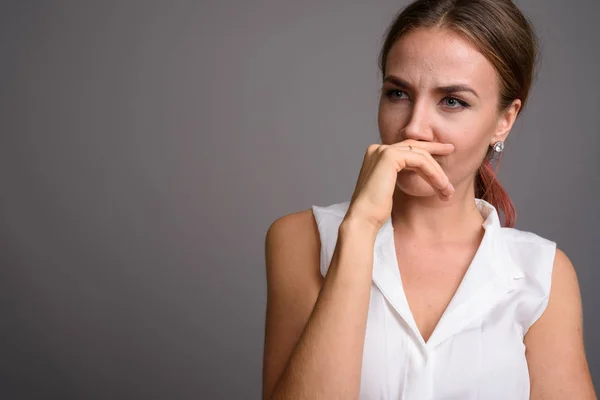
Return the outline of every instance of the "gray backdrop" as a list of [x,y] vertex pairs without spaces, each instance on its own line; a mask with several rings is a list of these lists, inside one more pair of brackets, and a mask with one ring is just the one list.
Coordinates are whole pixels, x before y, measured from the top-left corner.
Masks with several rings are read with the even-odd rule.
[[[247,399],[260,397],[265,300],[264,237],[270,224],[283,214],[350,199],[366,147],[378,140],[376,117],[380,79],[376,61],[384,30],[405,1],[278,1],[4,1],[0,6],[0,395],[7,399]],[[571,257],[579,276],[583,298],[587,354],[596,385],[600,383],[600,318],[598,224],[600,113],[598,0],[523,0],[518,3],[535,24],[542,39],[543,61],[530,103],[508,140],[500,175],[519,212],[517,228],[532,231],[555,241]]]

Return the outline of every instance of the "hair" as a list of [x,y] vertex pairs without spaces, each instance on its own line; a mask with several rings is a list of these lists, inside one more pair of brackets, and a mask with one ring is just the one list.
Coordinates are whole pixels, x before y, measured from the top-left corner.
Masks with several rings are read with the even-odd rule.
[[[388,54],[395,42],[407,33],[419,28],[447,28],[457,33],[474,45],[493,65],[497,73],[500,89],[498,108],[500,112],[507,110],[516,99],[520,99],[522,104],[517,116],[523,111],[533,82],[538,54],[538,41],[532,25],[511,0],[417,0],[410,4],[400,12],[385,33],[385,39],[379,55],[378,64],[384,79]],[[494,153],[493,148],[489,147],[485,157],[477,172],[475,180],[475,196],[488,202],[504,215],[504,226],[514,227],[516,219],[516,211],[513,203],[498,179],[491,162]],[[497,167],[501,158],[501,152],[497,159]]]

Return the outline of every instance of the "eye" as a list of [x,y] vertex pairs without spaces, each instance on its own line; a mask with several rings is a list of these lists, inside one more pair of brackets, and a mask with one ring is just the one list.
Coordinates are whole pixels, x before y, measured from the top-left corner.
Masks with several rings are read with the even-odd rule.
[[446,102],[445,106],[446,105],[450,108],[469,108],[470,106],[469,104],[455,97],[447,97],[442,100],[442,102]]
[[407,97],[405,98],[408,98],[408,95],[404,91],[396,89],[390,89],[386,91],[386,97],[392,100],[400,100],[404,99],[402,97],[403,95]]

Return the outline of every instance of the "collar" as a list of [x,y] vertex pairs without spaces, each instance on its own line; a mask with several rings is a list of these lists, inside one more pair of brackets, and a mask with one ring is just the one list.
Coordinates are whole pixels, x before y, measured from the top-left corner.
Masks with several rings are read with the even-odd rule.
[[482,225],[485,230],[481,243],[458,288],[428,341],[425,343],[417,327],[407,302],[400,275],[394,242],[393,227],[390,216],[378,232],[375,243],[374,256],[373,281],[393,308],[408,325],[417,341],[424,347],[435,347],[463,329],[470,323],[490,309],[516,287],[514,281],[524,277],[523,271],[511,260],[502,241],[501,226],[497,211],[494,206],[482,199],[475,198],[475,204],[484,219]]

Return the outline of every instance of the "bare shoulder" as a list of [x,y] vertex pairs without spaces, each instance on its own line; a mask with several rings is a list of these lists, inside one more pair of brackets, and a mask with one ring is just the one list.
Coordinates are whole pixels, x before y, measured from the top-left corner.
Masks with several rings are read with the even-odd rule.
[[[547,321],[558,323],[568,315],[572,315],[572,322],[580,335],[582,334],[582,321],[576,322],[582,319],[582,307],[580,290],[578,278],[575,267],[567,255],[561,249],[556,248],[552,272],[550,294],[547,308],[542,316]],[[542,321],[542,325],[546,322]]]
[[267,398],[272,391],[284,370],[316,303],[322,284],[323,279],[320,273],[320,238],[317,226],[311,209],[282,216],[271,224],[266,235],[265,248],[267,287],[267,299],[263,364],[263,398]]
[[308,209],[291,213],[278,218],[270,225],[267,234],[267,238],[271,238],[278,237],[282,235],[296,234],[300,234],[301,237],[312,234],[318,236],[318,232],[312,209]]
[[595,393],[586,357],[583,336],[583,321],[580,289],[576,269],[567,255],[557,247],[553,266],[550,292],[546,309],[540,318],[531,326],[524,339],[531,383],[531,399],[558,399],[567,396],[579,399],[596,399]]
[[308,209],[285,215],[275,220],[268,229],[265,241],[265,251],[267,258],[266,262],[267,272],[274,269],[283,270],[288,273],[296,274],[306,272],[316,268],[305,268],[309,265],[299,266],[301,270],[297,270],[297,263],[293,260],[302,260],[303,262],[312,261],[313,267],[316,261],[317,273],[319,268],[318,267],[320,250],[320,240],[317,226],[312,209]]
[[548,308],[545,313],[555,317],[563,317],[557,312],[557,308],[562,307],[568,308],[570,311],[579,310],[579,315],[581,315],[581,307],[582,309],[579,283],[575,267],[567,255],[561,249],[556,248],[551,280],[551,285]]
[[272,308],[288,302],[313,304],[319,292],[323,279],[320,274],[320,237],[312,209],[308,209],[283,216],[275,220],[268,229],[265,241],[265,254],[267,282],[268,305]]
[[571,285],[577,284],[577,279],[576,272],[574,266],[568,256],[561,249],[557,248],[556,251],[554,263],[554,273],[553,280],[558,275],[564,278],[569,278]]

